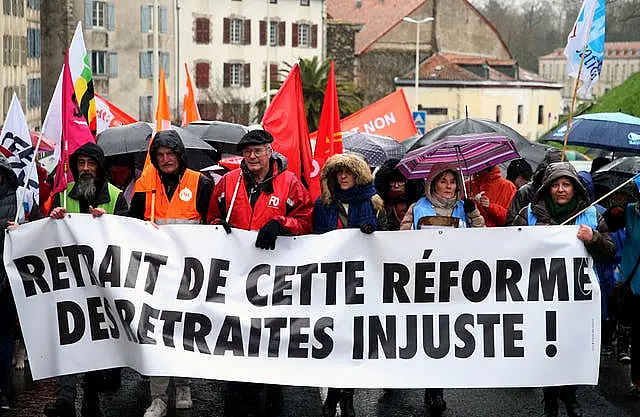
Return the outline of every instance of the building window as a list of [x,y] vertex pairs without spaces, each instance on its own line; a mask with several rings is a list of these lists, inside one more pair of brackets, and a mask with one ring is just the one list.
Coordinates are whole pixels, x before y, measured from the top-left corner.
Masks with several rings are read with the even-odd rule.
[[195,64],[195,69],[196,77],[195,84],[196,88],[200,88],[204,89],[209,88],[210,84],[210,64],[207,62],[200,62]]
[[153,6],[141,5],[141,32],[144,33],[152,32],[153,28],[153,15],[152,17],[153,10]]
[[501,105],[497,105],[496,108],[496,122],[501,123],[502,117],[502,107]]
[[448,109],[446,108],[426,108],[422,109],[425,110],[427,115],[436,115],[447,116],[448,114]]
[[170,53],[166,52],[161,52],[160,50],[158,58],[159,60],[159,70],[162,69],[164,70],[165,78],[168,78],[170,74]]
[[93,1],[93,16],[92,20],[93,26],[104,28],[106,25],[107,3],[103,1]]
[[35,78],[33,79],[28,79],[27,82],[28,91],[28,95],[27,108],[35,108],[40,107],[41,103],[41,78]]
[[272,4],[277,4],[278,2],[278,0],[269,0],[269,3]]
[[3,13],[6,15],[11,15],[11,4],[12,0],[3,0]]
[[105,76],[107,72],[106,57],[106,51],[91,51],[91,63],[92,75]]
[[12,43],[13,41],[11,36],[9,35],[3,35],[3,64],[6,66],[11,65],[12,61]]
[[41,0],[28,0],[27,5],[28,7],[32,9],[39,10],[40,8],[40,6]]
[[196,18],[195,23],[195,28],[196,32],[195,41],[198,44],[210,44],[210,20],[207,18]]
[[13,15],[16,16],[20,17],[24,17],[24,0],[13,0]]
[[544,124],[544,107],[543,105],[539,105],[538,108],[538,124],[540,125]]
[[299,24],[298,27],[298,46],[303,47],[309,47],[310,45],[310,25],[306,24]]
[[28,53],[28,57],[33,58],[40,57],[41,51],[41,46],[40,29],[34,28],[28,28],[27,31]]
[[231,19],[231,25],[230,29],[231,37],[231,43],[234,44],[240,44],[242,43],[243,33],[243,27],[244,29],[243,21],[240,19]]
[[168,11],[166,7],[159,6],[158,9],[158,29],[160,33],[168,33]]
[[230,86],[233,87],[241,87],[242,77],[243,79],[242,74],[242,64],[236,63],[235,64],[231,64],[230,69]]
[[279,22],[275,22],[271,21],[270,23],[269,32],[269,42],[270,46],[274,46],[278,45],[278,40]]
[[310,4],[310,0],[300,0],[300,5],[303,6],[309,6]]
[[517,110],[517,122],[518,124],[522,124],[523,122],[524,110],[524,106],[522,105],[518,105]]
[[152,78],[153,74],[153,51],[146,51],[139,54],[139,74],[140,78]]
[[153,96],[139,96],[139,120],[144,121],[152,121],[152,104]]

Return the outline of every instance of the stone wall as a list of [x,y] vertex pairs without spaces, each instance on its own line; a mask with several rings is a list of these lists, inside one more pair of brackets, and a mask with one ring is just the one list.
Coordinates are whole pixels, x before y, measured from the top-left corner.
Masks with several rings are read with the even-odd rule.
[[355,36],[360,26],[346,22],[334,21],[328,21],[326,29],[327,35],[327,59],[334,60],[335,64],[336,77],[338,81],[347,82],[353,82],[355,75]]

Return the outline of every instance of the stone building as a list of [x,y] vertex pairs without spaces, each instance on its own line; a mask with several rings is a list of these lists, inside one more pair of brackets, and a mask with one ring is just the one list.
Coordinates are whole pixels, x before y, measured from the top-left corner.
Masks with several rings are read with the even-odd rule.
[[40,40],[40,0],[15,0],[3,2],[0,18],[0,30],[2,37],[3,56],[2,61],[2,73],[0,77],[0,87],[3,96],[2,103],[2,110],[3,122],[15,91],[21,103],[31,129],[40,128],[40,97],[41,93],[40,62],[41,45]]
[[[593,97],[599,97],[610,89],[622,84],[625,80],[636,72],[640,70],[640,42],[606,42],[605,47],[605,52],[603,66],[600,78],[591,92]],[[563,114],[569,114],[572,97],[575,86],[575,79],[566,76],[566,58],[564,54],[564,48],[557,48],[552,53],[539,57],[539,74],[545,78],[563,84],[562,98],[563,106]],[[586,98],[578,97],[581,102]]]
[[[353,60],[355,82],[365,91],[365,102],[370,103],[394,91],[394,76],[405,73],[414,67],[416,51],[416,30],[420,29],[420,39],[419,52],[421,61],[437,52],[475,55],[498,59],[512,59],[511,54],[495,27],[474,7],[466,0],[328,0],[328,33],[332,32],[332,27],[348,22],[360,28],[355,34],[355,47],[352,56],[349,48],[342,50],[328,43],[328,57],[334,59],[338,62]],[[403,21],[404,16],[419,20],[429,17],[435,17],[434,21],[418,25]]]
[[43,102],[47,108],[64,61],[64,51],[69,46],[77,22],[82,20],[85,43],[92,69],[94,88],[97,93],[113,102],[130,115],[141,120],[153,121],[155,108],[152,97],[157,87],[153,82],[153,18],[157,18],[158,34],[158,50],[157,65],[165,70],[167,90],[171,108],[176,106],[171,101],[175,94],[174,11],[174,0],[158,0],[159,9],[154,13],[152,0],[131,0],[122,2],[95,0],[42,1],[42,15],[47,17],[42,22],[42,32],[43,56],[42,60]]
[[[529,139],[534,140],[557,123],[560,110],[562,84],[546,80],[519,67],[514,59],[499,59],[447,53],[437,53],[421,63],[419,71],[419,86],[418,93],[419,107],[426,112],[426,131],[451,120],[469,117],[490,119],[507,125]],[[404,89],[411,108],[415,108],[414,95],[414,70],[395,78],[395,83],[398,89]]]

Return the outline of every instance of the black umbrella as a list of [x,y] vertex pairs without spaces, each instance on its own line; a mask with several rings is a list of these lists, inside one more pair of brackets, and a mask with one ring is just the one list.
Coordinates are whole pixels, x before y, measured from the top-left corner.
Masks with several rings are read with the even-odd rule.
[[360,132],[350,133],[344,133],[342,138],[343,150],[361,155],[367,162],[370,167],[380,167],[387,159],[399,159],[403,157],[406,152],[405,146],[389,137]]
[[250,130],[245,126],[240,124],[217,121],[195,121],[184,127],[184,129],[194,134],[204,141],[210,144],[222,153],[229,153],[236,154],[236,146],[240,139]]
[[[593,183],[596,196],[604,195],[635,175],[640,172],[640,157],[636,156],[634,157],[621,157],[606,165],[601,168],[592,175]],[[632,182],[628,187],[622,189],[630,194],[634,186]]]
[[450,121],[436,127],[425,134],[411,146],[410,151],[423,147],[449,136],[456,136],[475,133],[497,133],[505,136],[513,141],[522,158],[531,164],[534,169],[543,160],[545,152],[549,147],[539,143],[530,141],[511,128],[507,126],[489,119],[475,118],[466,118]]
[[[151,124],[143,122],[137,122],[132,124],[109,128],[100,133],[97,138],[97,143],[103,149],[108,160],[120,157],[124,155],[133,155],[135,159],[135,164],[138,169],[143,167],[153,129]],[[211,146],[194,135],[181,128],[172,126],[170,130],[175,130],[179,135],[182,140],[187,152],[187,163],[188,167],[195,170],[199,170],[203,168],[214,164],[216,160],[216,150]]]

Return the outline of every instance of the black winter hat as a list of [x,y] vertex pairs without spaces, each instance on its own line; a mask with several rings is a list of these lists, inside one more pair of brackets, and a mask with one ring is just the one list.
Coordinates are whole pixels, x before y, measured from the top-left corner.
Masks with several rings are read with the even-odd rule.
[[533,170],[530,164],[526,160],[522,159],[517,159],[508,164],[506,179],[512,182],[517,178],[521,176],[527,180],[530,180],[533,174]]
[[238,143],[236,148],[239,153],[247,146],[252,146],[272,143],[274,140],[273,136],[268,132],[264,130],[258,129],[247,132]]
[[156,155],[159,148],[161,147],[165,147],[170,149],[177,154],[180,164],[177,174],[181,174],[186,170],[187,166],[186,150],[184,144],[177,131],[173,130],[165,130],[163,131],[157,132],[149,149],[150,157],[152,165],[159,171]]
[[87,142],[76,150],[69,158],[69,167],[72,173],[74,180],[78,181],[78,170],[77,161],[79,156],[84,156],[92,158],[96,161],[98,168],[97,174],[99,182],[104,181],[105,175],[105,159],[104,152],[100,146],[91,142]]

